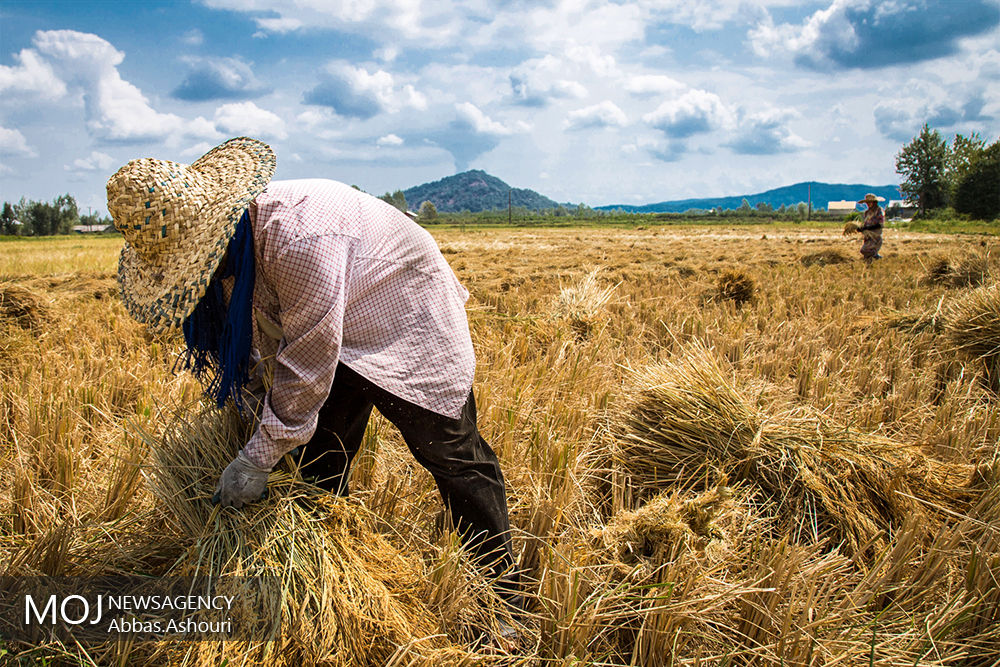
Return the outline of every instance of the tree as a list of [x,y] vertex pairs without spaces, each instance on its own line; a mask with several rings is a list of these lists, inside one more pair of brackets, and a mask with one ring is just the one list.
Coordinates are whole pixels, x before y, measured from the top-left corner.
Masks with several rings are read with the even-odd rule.
[[401,190],[397,190],[392,193],[387,192],[378,198],[392,205],[404,213],[407,211],[407,202],[404,194]]
[[986,146],[986,141],[975,132],[966,137],[960,134],[955,135],[946,156],[945,165],[945,177],[947,182],[949,198],[954,194],[959,183],[969,171],[973,163],[983,152]]
[[746,198],[743,198],[740,207],[736,210],[741,214],[748,215],[752,213],[753,210],[749,202]]
[[18,233],[17,225],[15,223],[16,217],[12,205],[8,202],[5,201],[3,205],[2,212],[0,212],[0,234],[9,235],[13,235]]
[[1000,215],[1000,140],[999,140],[973,157],[956,187],[953,196],[953,205],[956,211],[969,214],[977,219],[990,220]]
[[904,179],[900,185],[900,191],[905,199],[918,204],[920,215],[924,215],[928,209],[943,206],[946,202],[945,165],[948,147],[946,142],[937,130],[930,130],[929,126],[925,123],[920,133],[896,155],[896,170]]
[[423,222],[429,222],[438,219],[438,213],[435,205],[430,200],[425,200],[420,206],[418,214],[418,221]]

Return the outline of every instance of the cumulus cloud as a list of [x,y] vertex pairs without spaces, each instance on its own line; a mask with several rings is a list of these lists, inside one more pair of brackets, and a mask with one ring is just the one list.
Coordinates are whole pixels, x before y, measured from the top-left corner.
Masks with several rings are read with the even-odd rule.
[[394,113],[407,108],[422,110],[427,107],[426,97],[409,84],[397,87],[391,74],[381,69],[371,72],[362,67],[356,67],[346,62],[334,62],[327,65],[319,84],[304,95],[305,103],[330,107],[340,115],[366,120],[382,112]]
[[404,140],[398,136],[391,133],[381,137],[376,141],[376,145],[381,146],[399,146],[403,144]]
[[16,66],[6,66],[0,65],[0,93],[7,95],[29,95],[51,100],[59,99],[67,93],[65,84],[55,73],[51,65],[44,60],[38,52],[32,49],[24,49],[14,57],[20,64]]
[[105,153],[98,151],[94,151],[87,157],[74,160],[72,164],[65,165],[64,169],[68,171],[98,171],[105,172],[109,171],[115,166],[116,162],[113,157]]
[[816,12],[800,25],[785,24],[775,25],[769,17],[759,22],[749,35],[752,48],[759,56],[788,51],[799,65],[819,70],[832,70],[844,68],[876,68],[890,65],[919,62],[953,54],[958,50],[961,39],[995,29],[1000,19],[1000,8],[994,0],[897,0],[890,2],[875,0],[833,0],[829,7]]
[[49,68],[68,91],[82,95],[87,128],[97,138],[113,141],[141,141],[162,139],[173,133],[183,131],[184,122],[177,115],[160,113],[154,110],[138,88],[121,78],[117,68],[125,56],[104,39],[95,35],[68,30],[38,31],[33,38],[34,52]]
[[623,85],[625,91],[637,97],[648,97],[669,95],[677,93],[685,88],[684,84],[670,77],[663,75],[636,75],[628,78]]
[[33,157],[37,154],[30,148],[21,132],[16,129],[11,129],[0,126],[0,155],[9,156]]
[[191,101],[201,101],[219,99],[245,99],[257,97],[267,92],[266,88],[257,80],[249,64],[237,58],[205,58],[191,57],[183,59],[188,64],[189,70],[184,80],[172,93],[175,98]]
[[221,131],[232,136],[244,135],[268,139],[284,139],[288,136],[284,121],[274,113],[261,108],[249,101],[222,105],[218,108],[214,115],[215,126]]
[[458,171],[465,171],[472,160],[497,146],[502,138],[524,131],[529,128],[522,124],[507,125],[491,118],[472,103],[465,102],[454,105],[455,117],[445,126],[423,134],[424,138],[451,153]]
[[732,121],[732,115],[717,95],[703,90],[692,89],[676,99],[665,101],[655,110],[643,116],[643,120],[651,126],[662,131],[671,138],[682,139],[701,133],[706,133],[729,125]]
[[566,129],[575,130],[594,128],[622,127],[628,124],[627,116],[619,107],[608,99],[600,103],[570,112],[567,116],[565,123]]
[[587,93],[586,88],[578,82],[565,78],[566,62],[549,54],[541,58],[533,59],[526,61],[512,71],[509,78],[514,103],[526,106],[539,107],[547,105],[551,99],[579,99],[585,97]]
[[771,109],[749,114],[740,120],[734,137],[727,144],[735,153],[754,155],[767,155],[801,150],[809,145],[807,141],[790,131],[786,124],[800,115],[792,109]]

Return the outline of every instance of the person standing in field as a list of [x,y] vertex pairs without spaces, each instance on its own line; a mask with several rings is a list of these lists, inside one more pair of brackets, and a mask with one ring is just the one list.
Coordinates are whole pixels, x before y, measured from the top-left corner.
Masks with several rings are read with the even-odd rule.
[[431,473],[466,544],[496,578],[505,598],[519,599],[503,476],[496,455],[478,431],[473,386],[475,359],[464,305],[468,296],[430,235],[394,207],[342,183],[322,179],[271,182],[276,159],[269,145],[244,136],[225,142],[189,165],[149,158],[130,161],[107,181],[108,209],[125,240],[117,276],[128,312],[154,332],[181,328],[187,345],[186,361],[220,407],[230,400],[242,409],[252,377],[265,380],[262,407],[256,431],[221,474],[213,501],[238,509],[263,497],[270,471],[286,453],[301,447],[301,475],[330,492],[347,495],[349,471],[374,407],[399,429],[414,458]]
[[861,204],[867,204],[867,209],[862,214],[862,223],[859,228],[863,236],[863,243],[860,250],[866,264],[870,265],[875,259],[881,259],[879,252],[882,245],[882,231],[884,223],[884,213],[878,202],[878,198],[874,193],[869,193],[861,200],[856,203]]

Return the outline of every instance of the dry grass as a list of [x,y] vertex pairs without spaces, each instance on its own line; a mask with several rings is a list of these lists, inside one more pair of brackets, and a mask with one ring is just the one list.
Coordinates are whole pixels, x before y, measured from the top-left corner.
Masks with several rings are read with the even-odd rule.
[[[488,585],[464,557],[453,533],[439,527],[442,506],[432,479],[414,462],[392,426],[375,417],[355,466],[349,501],[322,498],[281,471],[272,474],[270,499],[242,512],[216,510],[206,501],[216,475],[242,438],[238,425],[201,414],[192,378],[172,372],[180,342],[174,337],[147,338],[114,297],[115,239],[5,242],[0,267],[4,285],[23,289],[45,315],[34,327],[0,319],[0,572],[59,574],[282,571],[282,599],[268,598],[287,623],[273,644],[76,647],[4,645],[8,658],[52,664],[312,664],[897,665],[993,665],[1000,661],[1000,464],[1000,412],[982,358],[997,350],[989,322],[996,295],[992,288],[963,291],[925,280],[922,268],[939,256],[964,257],[980,251],[978,240],[886,231],[885,260],[866,268],[837,229],[651,227],[645,230],[569,229],[436,231],[450,264],[473,295],[467,307],[478,360],[476,390],[482,431],[501,459],[509,489],[515,545],[525,572],[529,612],[524,640],[497,655],[471,647],[479,629],[492,623],[498,608]],[[753,300],[704,299],[734,265],[755,285]]]

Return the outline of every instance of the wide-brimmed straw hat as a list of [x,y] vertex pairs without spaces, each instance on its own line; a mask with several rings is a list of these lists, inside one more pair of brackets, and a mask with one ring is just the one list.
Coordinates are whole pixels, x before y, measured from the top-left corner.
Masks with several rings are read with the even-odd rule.
[[870,202],[877,203],[886,199],[884,197],[880,197],[872,193],[867,193],[865,197],[857,202],[859,204],[864,204]]
[[270,146],[254,139],[242,137],[232,139],[213,149],[189,165],[150,158],[133,160],[117,171],[107,182],[108,210],[126,242],[120,254],[118,277],[124,303],[130,314],[154,332],[180,327],[202,297],[227,248],[242,214],[252,200],[266,187],[274,172],[276,161]]

